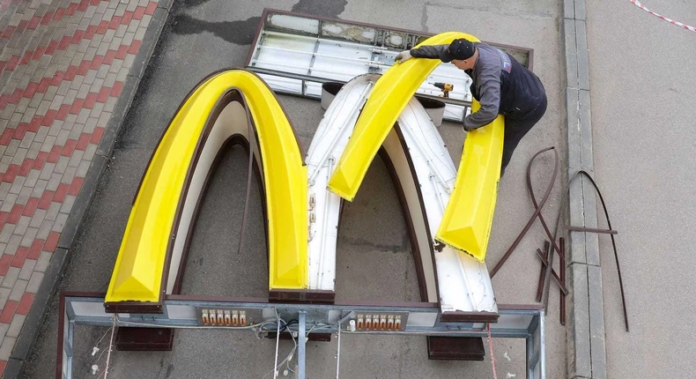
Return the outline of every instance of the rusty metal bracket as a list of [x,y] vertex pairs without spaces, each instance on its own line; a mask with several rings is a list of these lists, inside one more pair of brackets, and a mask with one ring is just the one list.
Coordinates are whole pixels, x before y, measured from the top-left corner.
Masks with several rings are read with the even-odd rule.
[[[569,293],[566,287],[564,282],[561,279],[559,275],[556,271],[552,269],[552,277],[554,280],[558,285],[562,293],[562,294],[566,295]],[[547,259],[540,249],[536,250],[538,256],[542,263],[543,271],[547,266],[548,268],[548,263],[549,263]],[[548,257],[549,252],[545,253]]]
[[586,232],[590,233],[607,234],[615,235],[619,233],[616,230],[608,229],[591,228],[574,226],[566,226],[565,229],[572,232]]

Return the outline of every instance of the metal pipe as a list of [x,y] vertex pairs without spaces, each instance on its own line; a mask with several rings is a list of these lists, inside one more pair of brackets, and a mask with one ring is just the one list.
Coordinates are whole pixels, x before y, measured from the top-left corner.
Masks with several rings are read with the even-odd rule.
[[277,311],[277,309],[275,309],[275,313],[277,318],[276,340],[275,353],[275,361],[273,369],[274,377],[274,379],[277,379],[278,373],[277,367],[278,365],[279,340],[280,333],[280,322],[281,320],[279,315]]
[[298,364],[298,372],[297,379],[305,379],[306,375],[306,335],[306,312],[301,310],[298,314],[298,325],[299,329],[298,334],[298,358],[297,356]]

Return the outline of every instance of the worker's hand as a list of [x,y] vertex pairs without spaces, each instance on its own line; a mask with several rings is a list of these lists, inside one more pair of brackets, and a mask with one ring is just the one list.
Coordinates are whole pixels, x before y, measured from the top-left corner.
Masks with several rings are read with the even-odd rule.
[[412,58],[412,56],[409,49],[398,54],[395,58],[395,62],[396,62],[402,63]]
[[465,119],[462,124],[463,128],[465,132],[470,132],[478,128],[475,127],[467,126],[467,123]]

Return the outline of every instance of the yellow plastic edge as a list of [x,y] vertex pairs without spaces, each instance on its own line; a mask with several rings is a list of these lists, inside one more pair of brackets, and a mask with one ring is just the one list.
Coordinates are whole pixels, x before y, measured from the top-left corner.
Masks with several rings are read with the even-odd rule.
[[[421,85],[440,63],[440,59],[412,59],[403,63],[392,66],[376,83],[367,102],[364,107],[349,141],[330,179],[328,186],[331,191],[349,201],[353,200],[372,161],[400,114]],[[477,38],[468,34],[457,32],[445,32],[432,37],[417,46],[448,44],[455,39],[465,38],[473,42],[480,42]]]
[[162,286],[165,261],[178,205],[199,139],[209,115],[222,95],[234,86],[243,94],[255,126],[262,156],[267,206],[269,246],[269,288],[296,289],[308,287],[307,259],[307,174],[293,130],[283,110],[272,92],[260,78],[249,72],[241,70],[229,70],[218,74],[205,81],[187,98],[165,133],[148,167],[130,214],[105,299],[106,303],[127,301],[146,302],[158,302],[163,291]]
[[[495,209],[502,157],[502,153],[504,137],[504,116],[498,116],[493,122],[481,128],[472,131],[467,134],[453,192],[446,207],[444,215],[435,237],[436,240],[471,255],[480,261],[485,260]],[[474,100],[472,111],[478,111],[480,104]]]

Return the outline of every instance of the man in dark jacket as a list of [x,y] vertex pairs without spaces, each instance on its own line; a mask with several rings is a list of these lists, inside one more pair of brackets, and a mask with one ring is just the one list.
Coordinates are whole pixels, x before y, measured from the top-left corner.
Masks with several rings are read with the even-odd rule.
[[543,85],[538,77],[505,52],[483,43],[473,43],[465,39],[456,39],[449,45],[424,46],[399,53],[395,60],[402,62],[412,58],[439,59],[444,62],[451,62],[458,68],[465,71],[473,80],[470,90],[474,98],[480,102],[481,106],[480,110],[464,118],[463,128],[468,131],[487,125],[500,114],[505,116],[505,129],[501,173],[501,177],[509,162],[517,145],[524,136],[544,115],[547,105],[547,99]]

